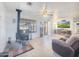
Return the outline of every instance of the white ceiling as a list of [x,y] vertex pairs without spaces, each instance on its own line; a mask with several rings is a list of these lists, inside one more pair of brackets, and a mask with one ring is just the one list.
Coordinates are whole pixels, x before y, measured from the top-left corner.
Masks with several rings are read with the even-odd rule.
[[[28,2],[5,2],[3,3],[8,10],[13,10],[17,8],[21,8],[23,10],[36,11],[40,10],[43,6],[43,5],[45,2],[36,2],[32,2],[32,5],[30,6],[26,4]],[[52,10],[53,9],[60,9],[60,8],[64,9],[65,8],[72,9],[77,7],[78,8],[79,3],[77,2],[46,2],[47,4],[48,8],[48,9]]]
[[43,5],[43,3],[37,3],[33,2],[31,6],[27,5],[27,3],[25,2],[6,2],[8,3],[3,3],[7,10],[12,11],[17,9],[15,8],[19,8],[26,11],[26,10],[29,11],[36,11],[40,9]]
[[[31,15],[35,14],[35,15],[40,13],[40,12],[43,7],[43,4],[46,2],[32,2],[32,5],[30,6],[25,3],[27,2],[5,2],[3,3],[7,11],[11,11],[12,12],[16,10],[16,8],[19,8],[24,11],[23,12],[22,14],[29,14],[27,15],[31,14]],[[79,12],[79,6],[78,8],[79,4],[78,2],[47,2],[47,4],[48,10],[53,11],[54,9],[58,10],[59,14],[61,15],[68,16],[74,14],[78,14]]]

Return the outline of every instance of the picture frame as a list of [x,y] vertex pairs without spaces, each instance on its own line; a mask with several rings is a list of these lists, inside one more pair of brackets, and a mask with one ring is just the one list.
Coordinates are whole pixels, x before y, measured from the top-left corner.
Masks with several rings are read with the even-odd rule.
[[70,28],[70,21],[65,19],[61,19],[63,20],[59,20],[57,23],[57,27],[60,28]]

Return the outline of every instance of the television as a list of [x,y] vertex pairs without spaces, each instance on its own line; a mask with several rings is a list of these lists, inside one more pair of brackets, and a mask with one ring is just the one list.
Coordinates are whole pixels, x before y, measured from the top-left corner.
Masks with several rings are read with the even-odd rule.
[[60,20],[59,22],[58,20],[57,27],[60,28],[70,28],[70,21],[66,20]]

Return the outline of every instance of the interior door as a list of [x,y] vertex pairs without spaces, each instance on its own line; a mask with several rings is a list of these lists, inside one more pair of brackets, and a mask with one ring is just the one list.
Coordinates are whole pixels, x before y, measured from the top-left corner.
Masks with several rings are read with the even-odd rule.
[[44,29],[43,24],[44,23],[40,22],[40,37],[43,37],[44,33]]

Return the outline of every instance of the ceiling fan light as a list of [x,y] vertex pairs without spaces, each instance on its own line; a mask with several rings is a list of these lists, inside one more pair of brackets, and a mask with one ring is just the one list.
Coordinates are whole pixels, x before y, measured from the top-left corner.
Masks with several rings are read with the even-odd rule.
[[47,17],[48,15],[47,5],[46,2],[43,6],[41,14],[43,17]]
[[41,13],[41,15],[45,17],[48,16],[48,12],[47,9],[44,9]]

